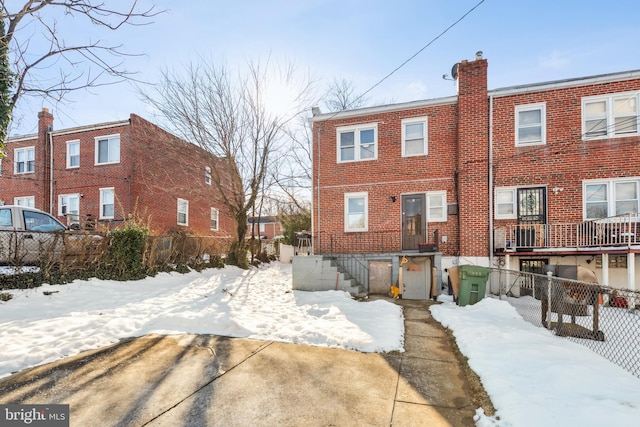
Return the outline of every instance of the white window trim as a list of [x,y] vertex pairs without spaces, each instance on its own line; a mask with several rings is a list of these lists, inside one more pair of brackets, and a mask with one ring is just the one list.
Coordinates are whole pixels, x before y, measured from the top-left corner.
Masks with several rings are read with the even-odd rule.
[[[356,192],[352,193],[345,193],[344,196],[344,232],[364,232],[368,231],[368,219],[369,215],[368,208],[368,192]],[[349,223],[348,218],[349,214],[348,207],[348,203],[349,199],[354,198],[361,198],[364,197],[364,202],[365,206],[364,213],[364,228],[349,228]]]
[[[17,196],[19,197],[14,197],[13,203],[14,205],[18,205],[30,207],[34,208],[35,206],[35,196]],[[28,202],[25,204],[20,201],[24,201]]]
[[[517,199],[516,201],[517,196],[516,192],[518,187],[496,187],[494,190],[494,218],[499,220],[500,219],[517,219]],[[512,214],[505,215],[498,213],[498,198],[497,196],[499,192],[512,192]]]
[[[622,92],[604,95],[591,96],[582,98],[581,106],[582,134],[582,140],[592,140],[631,137],[640,135],[640,94],[637,90],[633,92]],[[637,132],[633,133],[615,134],[615,111],[613,110],[614,100],[618,98],[634,98],[636,103],[636,110]],[[585,112],[587,103],[599,102],[597,101],[604,101],[606,104],[606,135],[589,137],[587,134]]]
[[[432,192],[427,192],[425,198],[426,196],[426,210],[427,222],[447,222],[447,191],[434,191]],[[443,217],[431,217],[430,212],[430,208],[429,197],[439,196],[442,201]]]
[[[181,226],[188,226],[189,224],[189,201],[185,199],[178,198],[177,201],[177,224]],[[184,213],[185,215],[185,222],[183,223],[180,222],[180,213]],[[181,202],[185,205],[186,209],[186,211],[185,212],[181,212],[180,208]]]
[[[424,116],[422,117],[411,118],[403,119],[401,122],[402,153],[402,157],[411,157],[428,155],[428,116]],[[406,125],[412,124],[416,124],[419,123],[424,123],[424,133],[423,137],[424,139],[423,152],[416,154],[406,154],[405,148],[406,138]]]
[[210,222],[211,224],[211,220],[213,220],[214,213],[215,213],[216,221],[216,227],[211,227],[209,228],[213,231],[219,231],[220,223],[219,225],[220,218],[219,214],[219,210],[215,208],[211,208]]
[[62,200],[64,198],[77,198],[78,200],[78,211],[77,215],[79,216],[80,212],[80,194],[78,193],[75,193],[71,194],[62,194],[58,195],[58,216],[64,216],[68,215],[68,212],[64,213],[62,209],[63,205]]
[[[100,136],[94,138],[95,144],[95,148],[94,165],[101,165],[116,164],[120,163],[121,153],[121,145],[120,134],[114,134],[110,135],[106,135]],[[105,162],[99,163],[99,141],[115,139],[116,137],[118,140],[119,152],[118,161]]]
[[[351,163],[355,162],[377,160],[378,156],[378,126],[377,121],[373,123],[371,123],[348,126],[344,126],[336,128],[336,146],[337,150],[336,155],[337,163]],[[373,129],[374,133],[374,155],[372,158],[360,159],[360,131],[366,130]],[[341,160],[340,134],[345,132],[354,132],[354,160]]]
[[[537,103],[535,104],[529,104],[516,106],[515,111],[515,145],[520,147],[529,146],[546,145],[546,103]],[[541,115],[541,141],[528,143],[526,142],[521,142],[519,139],[519,135],[520,125],[519,120],[520,116],[520,112],[532,111],[536,111],[540,109]]]
[[[72,140],[66,142],[66,168],[68,169],[75,168],[79,168],[80,166],[80,140]],[[77,144],[78,148],[78,165],[76,166],[72,166],[71,163],[71,158],[70,154],[69,147],[72,144]]]
[[[99,219],[113,219],[115,214],[115,192],[114,187],[106,187],[104,188],[99,188],[100,201],[99,208]],[[113,203],[114,207],[113,212],[114,210],[114,215],[108,216],[103,216],[103,211],[104,201],[103,197],[104,191],[108,191],[110,190],[113,194]]]
[[607,191],[607,217],[616,216],[615,212],[616,206],[615,207],[616,202],[614,189],[615,183],[628,182],[640,182],[640,177],[625,177],[621,178],[601,179],[583,180],[582,185],[582,198],[583,220],[586,221],[594,220],[600,218],[587,218],[587,195],[586,191],[587,185],[595,185],[602,184],[606,185]]
[[207,166],[205,168],[205,184],[210,185],[212,184],[212,172],[211,167]]
[[[34,145],[29,147],[23,147],[14,149],[14,174],[19,175],[33,173],[35,173],[35,149]],[[24,172],[18,172],[18,153],[21,152],[27,152],[31,150],[34,152],[34,170],[32,171],[28,171],[28,154],[27,156],[26,167]]]

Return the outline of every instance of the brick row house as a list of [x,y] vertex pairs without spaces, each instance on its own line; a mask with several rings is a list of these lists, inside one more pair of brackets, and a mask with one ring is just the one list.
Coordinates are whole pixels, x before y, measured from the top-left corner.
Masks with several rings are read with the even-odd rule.
[[131,214],[138,213],[149,222],[153,234],[160,235],[176,230],[182,230],[190,234],[226,238],[233,234],[234,227],[233,220],[227,213],[212,182],[212,169],[225,166],[222,161],[199,147],[182,140],[134,114],[127,120],[56,130],[53,126],[53,115],[45,108],[38,115],[38,134],[8,138],[6,145],[6,157],[1,160],[0,187],[0,203],[26,205],[51,213],[67,225],[77,223],[83,227],[112,228],[122,224]]
[[567,264],[584,266],[595,272],[600,284],[637,290],[640,244],[640,110],[640,70],[490,90],[487,86],[488,61],[478,54],[474,60],[457,63],[453,68],[458,88],[457,96],[388,105],[324,114],[314,108],[313,122],[313,242],[315,254],[350,260],[345,267],[368,293],[388,293],[390,284],[399,284],[404,298],[427,299],[446,279],[445,269],[463,263],[539,272],[544,265]]

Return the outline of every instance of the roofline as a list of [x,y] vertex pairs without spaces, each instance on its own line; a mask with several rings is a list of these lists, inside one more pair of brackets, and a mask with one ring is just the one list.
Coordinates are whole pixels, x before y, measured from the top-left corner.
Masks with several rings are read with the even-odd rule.
[[[129,125],[131,120],[129,119],[117,121],[101,123],[97,124],[80,126],[72,128],[68,128],[55,131],[55,130],[51,132],[52,136],[60,136],[75,133],[104,129]],[[29,135],[24,135],[7,138],[6,142],[17,142],[35,139],[38,137],[38,134],[27,134]]]
[[[488,95],[493,97],[497,97],[559,89],[635,79],[640,78],[640,70],[632,70],[628,71],[612,73],[576,78],[565,79],[531,84],[512,86],[489,90]],[[340,119],[363,116],[367,115],[440,105],[453,104],[459,100],[457,96],[428,99],[378,106],[315,115],[308,120],[312,123],[326,121],[334,119]]]
[[453,104],[457,103],[458,97],[456,96],[450,96],[452,97],[447,97],[413,101],[394,104],[391,104],[343,111],[320,114],[314,116],[309,119],[310,123],[325,121],[333,119],[341,119],[353,117],[357,117],[366,115],[420,108],[441,105]]
[[630,70],[630,71],[611,73],[578,78],[574,78],[551,81],[533,84],[521,85],[507,87],[495,89],[488,91],[489,95],[494,97],[507,96],[517,94],[552,90],[564,88],[575,87],[636,79],[640,78],[640,70]]

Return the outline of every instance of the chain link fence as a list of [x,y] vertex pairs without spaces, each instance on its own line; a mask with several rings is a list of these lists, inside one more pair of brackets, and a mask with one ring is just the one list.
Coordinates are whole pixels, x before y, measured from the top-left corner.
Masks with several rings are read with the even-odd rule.
[[[501,269],[491,269],[487,292],[509,302],[525,320],[537,326],[552,330],[556,335],[581,344],[630,372],[640,378],[640,291],[601,286],[591,281],[576,280],[557,276],[559,271],[549,271],[546,275]],[[575,277],[581,277],[581,267],[574,267]]]

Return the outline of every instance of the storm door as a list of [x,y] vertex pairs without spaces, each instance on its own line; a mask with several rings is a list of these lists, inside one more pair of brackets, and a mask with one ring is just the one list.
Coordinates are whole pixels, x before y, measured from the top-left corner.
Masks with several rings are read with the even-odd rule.
[[413,195],[406,195],[402,196],[402,250],[418,250],[418,243],[426,242],[427,231],[426,228],[426,217],[425,194],[415,194]]
[[534,188],[521,188],[517,189],[517,219],[519,224],[517,238],[517,244],[518,248],[526,248],[541,247],[545,245],[545,225],[547,220],[546,203],[546,188],[542,187],[536,187]]

